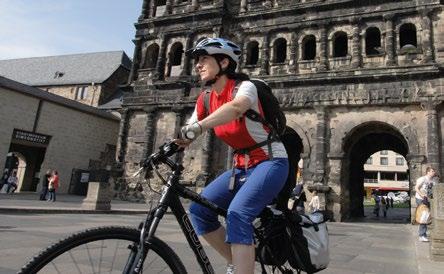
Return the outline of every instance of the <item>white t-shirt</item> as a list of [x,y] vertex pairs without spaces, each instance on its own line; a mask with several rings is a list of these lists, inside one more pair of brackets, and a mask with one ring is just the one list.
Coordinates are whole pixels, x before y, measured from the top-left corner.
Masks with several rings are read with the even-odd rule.
[[[419,178],[418,178],[416,182],[416,184],[418,187],[418,188],[422,195],[423,195],[427,196],[428,188],[432,186],[433,186],[434,182],[433,179],[429,179],[427,176],[423,176]],[[420,196],[418,192],[415,194],[415,198],[419,199],[423,199],[424,198]]]

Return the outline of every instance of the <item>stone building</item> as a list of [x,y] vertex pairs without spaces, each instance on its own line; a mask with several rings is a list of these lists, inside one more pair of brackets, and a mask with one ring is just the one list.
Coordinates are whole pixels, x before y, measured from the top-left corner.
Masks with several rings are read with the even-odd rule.
[[[443,153],[442,130],[444,126],[443,91],[444,34],[443,5],[437,0],[403,1],[304,0],[298,1],[278,0],[200,1],[145,0],[136,26],[135,51],[131,73],[131,91],[124,96],[118,146],[118,159],[127,174],[135,170],[141,161],[167,138],[176,137],[181,126],[191,113],[200,88],[193,71],[192,60],[184,56],[183,51],[192,48],[203,37],[227,37],[242,46],[243,52],[240,70],[269,83],[283,107],[294,143],[294,150],[303,160],[304,166],[302,175],[309,189],[317,189],[323,206],[334,213],[335,220],[339,221],[363,215],[364,179],[364,163],[374,152],[390,149],[407,159],[410,182],[409,187],[413,193],[415,180],[424,173],[426,166],[432,166],[442,173]],[[229,165],[229,151],[209,134],[194,142],[182,159],[187,171],[184,181],[204,182]]]
[[2,173],[5,167],[10,173],[13,169],[18,171],[19,183],[17,191],[36,191],[42,184],[38,184],[48,168],[58,170],[60,178],[60,186],[59,193],[67,193],[76,188],[86,188],[87,184],[80,185],[82,181],[72,181],[75,169],[88,170],[106,169],[106,165],[112,166],[114,160],[116,143],[119,129],[119,118],[105,111],[73,101],[37,88],[28,86],[0,76],[0,165]]
[[42,89],[54,94],[74,100],[84,104],[96,107],[105,104],[122,96],[122,92],[118,86],[128,83],[127,82],[131,65],[131,61],[123,51],[113,51],[109,52],[101,52],[54,56],[4,60],[0,60],[0,76],[8,78],[24,84]]

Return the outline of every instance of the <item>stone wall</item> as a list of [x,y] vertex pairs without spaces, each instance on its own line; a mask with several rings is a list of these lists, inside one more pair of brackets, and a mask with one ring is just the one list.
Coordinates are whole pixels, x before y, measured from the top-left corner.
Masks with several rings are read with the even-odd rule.
[[[71,177],[71,173],[74,168],[81,169],[87,169],[89,164],[90,159],[100,159],[100,153],[105,150],[107,144],[116,145],[119,123],[118,119],[107,118],[73,108],[47,101],[43,101],[41,105],[40,114],[39,118],[35,127],[35,132],[51,136],[51,137],[41,169],[43,171],[47,169],[58,169],[60,177],[60,193],[66,193],[68,189]],[[33,131],[38,106],[40,100],[38,98],[29,96],[15,91],[7,90],[2,88],[0,94],[0,101],[4,104],[0,110],[0,114],[2,118],[2,125],[0,129],[0,166],[3,167],[7,152],[8,152],[13,129],[15,128],[27,131]]]
[[[88,84],[86,85],[79,85],[63,86],[59,86],[39,87],[42,89],[54,94],[73,100],[77,101],[84,104],[96,107],[99,105],[99,99],[101,98],[102,90],[103,89],[101,85],[96,84],[94,85]],[[79,99],[81,98],[76,99],[76,90],[80,87],[87,87],[87,96],[83,99]]]
[[[302,140],[304,165],[303,178],[310,190],[317,189],[325,207],[334,212],[336,220],[346,219],[361,209],[355,205],[363,202],[356,198],[362,195],[353,180],[359,180],[364,172],[355,172],[363,158],[374,149],[391,149],[403,155],[409,163],[410,189],[414,190],[414,183],[428,165],[439,166],[442,171],[443,156],[442,133],[442,102],[444,98],[442,63],[442,6],[439,1],[312,1],[270,1],[240,0],[235,1],[215,1],[212,6],[195,1],[187,3],[192,14],[184,13],[183,4],[168,2],[162,14],[152,14],[155,7],[152,1],[144,1],[141,17],[137,23],[135,65],[132,75],[132,92],[124,97],[125,112],[131,113],[145,109],[156,109],[151,121],[147,119],[142,128],[148,128],[147,139],[151,141],[138,144],[146,151],[153,151],[165,137],[176,133],[192,111],[200,88],[192,68],[192,61],[183,55],[177,73],[172,74],[171,61],[178,43],[186,50],[192,48],[201,38],[223,36],[239,44],[243,51],[239,71],[267,80],[280,101],[288,120],[288,124]],[[209,136],[202,136],[181,159],[189,172],[190,179],[198,173],[207,179],[229,166],[226,148]],[[119,145],[121,158],[131,159],[135,154],[124,147],[132,145],[133,134],[126,129],[135,123],[129,114],[122,122]],[[366,38],[371,27],[380,35],[380,45],[367,52]],[[250,42],[258,43],[257,64],[246,64]],[[314,58],[307,58],[307,37],[314,40]],[[282,51],[284,62],[275,62],[279,45],[284,39],[286,44]],[[343,56],[335,56],[337,46],[346,52]],[[337,39],[345,34],[345,39],[341,45]],[[228,7],[225,13],[221,9],[223,2]]]

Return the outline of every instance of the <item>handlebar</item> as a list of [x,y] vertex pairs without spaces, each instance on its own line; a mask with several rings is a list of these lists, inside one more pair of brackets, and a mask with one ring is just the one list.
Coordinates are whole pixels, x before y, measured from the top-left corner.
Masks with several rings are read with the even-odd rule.
[[158,151],[152,154],[143,162],[141,166],[145,168],[153,169],[151,163],[155,165],[162,163],[169,165],[172,169],[175,164],[175,163],[170,160],[169,157],[175,154],[184,150],[184,149],[180,147],[174,141],[170,141],[165,143],[160,146]]

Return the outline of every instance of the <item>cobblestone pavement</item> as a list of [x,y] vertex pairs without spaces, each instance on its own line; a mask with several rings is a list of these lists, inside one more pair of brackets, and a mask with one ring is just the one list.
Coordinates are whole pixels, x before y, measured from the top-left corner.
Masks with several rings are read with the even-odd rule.
[[[417,227],[405,222],[405,217],[400,210],[400,217],[384,218],[379,219],[369,216],[365,219],[356,222],[342,223],[329,223],[331,262],[327,270],[320,272],[325,274],[372,273],[390,274],[395,273],[410,273],[433,274],[444,273],[444,263],[433,262],[428,258],[429,243],[418,242],[416,235]],[[143,219],[145,215],[111,214],[67,214],[51,213],[48,209],[45,214],[33,212],[32,208],[42,207],[51,208],[79,208],[79,198],[60,195],[59,202],[53,203],[36,201],[18,195],[14,197],[0,197],[0,274],[14,273],[34,254],[52,242],[75,231],[102,225],[126,225],[135,226]],[[186,266],[189,273],[201,273],[194,256],[190,256],[190,250],[173,216],[167,215],[159,227],[157,235],[168,243],[178,254]],[[224,273],[224,261],[210,248],[204,243],[206,251],[210,258],[217,273]],[[132,205],[122,203],[113,205],[114,209],[141,211],[145,209],[145,205]],[[394,209],[391,214],[396,214]]]

